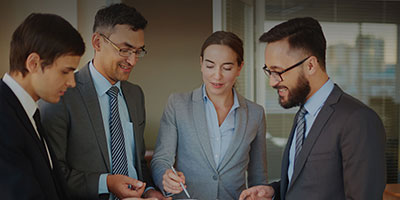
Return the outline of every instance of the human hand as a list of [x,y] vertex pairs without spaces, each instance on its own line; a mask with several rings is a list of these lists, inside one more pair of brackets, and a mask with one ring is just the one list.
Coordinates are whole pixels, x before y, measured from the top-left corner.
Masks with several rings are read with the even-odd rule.
[[154,189],[150,189],[146,191],[143,195],[143,196],[147,198],[152,197],[158,200],[172,200],[172,197],[164,197],[161,192],[158,191]]
[[167,169],[164,174],[163,177],[163,182],[162,180],[163,187],[165,191],[173,194],[177,194],[183,191],[183,189],[180,184],[181,181],[184,185],[186,188],[185,181],[185,177],[183,173],[177,171],[177,176],[171,169]]
[[274,195],[274,189],[270,186],[265,186],[262,185],[258,186],[254,186],[243,191],[242,192],[239,198],[239,200],[272,200],[272,198]]
[[120,199],[131,197],[141,197],[144,191],[145,187],[146,184],[138,180],[123,175],[117,174],[115,175],[108,175],[107,178],[107,182],[108,190]]

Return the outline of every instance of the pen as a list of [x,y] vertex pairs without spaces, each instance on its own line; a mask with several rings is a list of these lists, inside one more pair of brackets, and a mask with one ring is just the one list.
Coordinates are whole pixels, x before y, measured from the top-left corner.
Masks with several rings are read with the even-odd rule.
[[[189,194],[184,186],[182,182],[179,182],[185,193],[188,198],[191,198]],[[174,173],[174,174],[178,176],[177,172],[176,171],[172,165],[171,164],[171,168]]]

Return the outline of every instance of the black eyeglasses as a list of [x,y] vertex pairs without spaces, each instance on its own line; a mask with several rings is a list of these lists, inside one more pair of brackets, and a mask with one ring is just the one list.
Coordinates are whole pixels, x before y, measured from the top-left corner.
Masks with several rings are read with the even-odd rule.
[[147,52],[144,48],[145,47],[142,47],[138,49],[124,48],[120,48],[107,37],[104,34],[100,33],[99,33],[102,37],[108,41],[119,53],[120,56],[125,57],[129,57],[133,54],[135,53],[135,56],[138,57],[144,57]]
[[308,56],[308,57],[295,64],[280,72],[273,71],[269,70],[266,64],[264,64],[263,70],[266,75],[270,78],[271,77],[275,79],[275,80],[279,82],[283,81],[283,78],[280,76],[284,73],[298,66],[299,66],[304,63],[307,59],[311,57],[312,56]]

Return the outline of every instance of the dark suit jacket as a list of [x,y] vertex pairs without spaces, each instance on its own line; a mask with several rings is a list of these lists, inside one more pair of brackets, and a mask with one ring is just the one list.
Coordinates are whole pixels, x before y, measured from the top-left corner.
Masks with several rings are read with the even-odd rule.
[[[69,88],[58,104],[51,104],[44,102],[40,102],[40,106],[43,124],[49,133],[49,141],[53,144],[56,156],[61,166],[67,181],[71,196],[75,199],[99,199],[98,190],[99,180],[99,176],[104,173],[111,173],[109,155],[102,117],[97,95],[92,78],[90,74],[88,64],[75,74],[76,84],[76,88]],[[130,117],[134,127],[134,131],[136,159],[135,166],[139,179],[147,183],[146,186],[153,186],[151,179],[151,175],[144,159],[145,147],[143,135],[145,126],[145,115],[144,96],[140,87],[125,81],[121,81],[121,88],[127,104]],[[108,198],[108,195],[102,195],[101,198]]]
[[295,167],[290,185],[288,185],[288,176],[287,172],[289,164],[288,160],[290,147],[294,132],[294,127],[293,127],[287,144],[284,153],[282,163],[281,181],[270,184],[274,187],[276,199],[288,200],[295,199],[306,199],[310,200],[335,199],[375,200],[381,199],[385,186],[385,163],[384,159],[385,139],[385,131],[381,120],[375,112],[358,100],[345,93],[336,85],[318,114],[318,115],[306,139],[295,163]]
[[[15,200],[31,199],[40,200],[45,199],[49,200],[68,199],[65,192],[65,182],[56,165],[51,169],[48,161],[48,157],[45,149],[38,137],[22,105],[9,87],[0,79],[0,192],[1,199],[17,199]],[[50,154],[52,155],[51,147],[49,147]]]

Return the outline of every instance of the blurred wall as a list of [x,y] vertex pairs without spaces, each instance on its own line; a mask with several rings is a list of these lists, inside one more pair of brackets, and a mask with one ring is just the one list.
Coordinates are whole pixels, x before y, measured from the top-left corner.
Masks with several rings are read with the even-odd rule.
[[0,12],[0,19],[2,27],[0,33],[0,72],[1,78],[4,73],[8,71],[9,67],[9,51],[11,38],[12,34],[18,26],[30,13],[35,12],[41,12],[58,14],[66,19],[75,27],[77,27],[78,18],[77,13],[77,1],[75,0],[68,1],[58,0],[14,0],[6,2],[1,1]]
[[[201,76],[199,60],[200,49],[203,42],[212,32],[212,0],[171,0],[167,1],[159,0],[127,0],[123,2],[134,7],[148,20],[148,25],[145,31],[145,43],[148,53],[136,66],[131,74],[130,81],[140,85],[144,91],[146,100],[147,122],[145,134],[147,149],[154,149],[161,116],[168,97],[172,92],[187,92],[201,85]],[[11,35],[20,23],[32,12],[42,12],[58,14],[68,20],[81,33],[86,45],[86,51],[81,60],[80,67],[87,63],[93,56],[93,49],[91,45],[92,28],[95,14],[99,8],[109,4],[121,2],[117,0],[13,0],[6,3],[2,2],[0,9],[0,19],[3,27],[0,33],[0,77],[9,70],[9,50]]]
[[141,86],[145,93],[147,120],[145,135],[147,149],[154,149],[156,138],[158,131],[160,119],[168,97],[171,93],[178,92],[188,92],[201,85],[202,81],[201,76],[199,59],[201,46],[204,41],[212,32],[212,0],[170,0],[166,1],[160,0],[128,0],[121,1],[138,9],[148,21],[148,25],[145,30],[145,44],[148,54],[136,65],[130,78],[131,81]]

